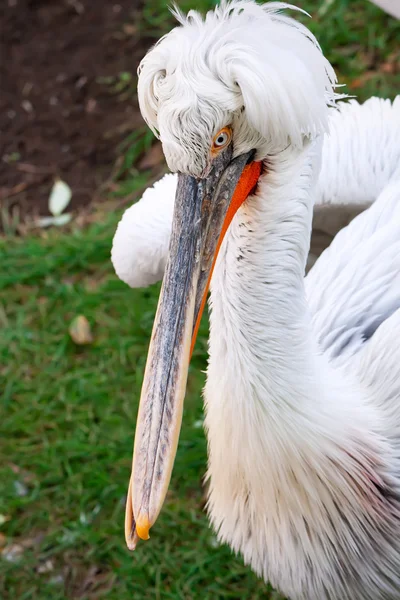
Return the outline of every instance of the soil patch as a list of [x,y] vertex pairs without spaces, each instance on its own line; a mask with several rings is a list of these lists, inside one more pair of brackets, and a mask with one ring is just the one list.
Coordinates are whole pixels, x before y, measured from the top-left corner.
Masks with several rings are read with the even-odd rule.
[[118,143],[142,123],[134,95],[134,81],[126,82],[126,73],[135,75],[138,62],[151,42],[140,37],[137,27],[140,3],[133,0],[11,0],[4,0],[0,7],[1,35],[0,94],[0,203],[9,214],[18,210],[22,219],[31,214],[47,214],[48,195],[55,179],[59,175],[73,190],[72,209],[88,204],[98,195],[99,186],[109,175],[115,161]]

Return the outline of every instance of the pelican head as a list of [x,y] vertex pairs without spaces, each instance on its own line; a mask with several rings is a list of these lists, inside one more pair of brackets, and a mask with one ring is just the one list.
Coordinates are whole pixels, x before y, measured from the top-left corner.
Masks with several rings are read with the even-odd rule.
[[142,390],[136,430],[132,471],[128,494],[125,530],[128,547],[134,548],[139,537],[145,539],[158,516],[166,494],[178,442],[189,362],[212,272],[223,238],[235,213],[253,190],[269,157],[283,150],[289,145],[299,148],[326,129],[328,106],[334,103],[335,76],[313,36],[305,27],[278,11],[284,8],[294,8],[278,1],[261,6],[250,0],[222,3],[204,18],[192,10],[186,17],[174,10],[180,25],[159,41],[144,58],[139,68],[138,96],[143,117],[161,141],[169,169],[179,173],[169,254],[149,349]]

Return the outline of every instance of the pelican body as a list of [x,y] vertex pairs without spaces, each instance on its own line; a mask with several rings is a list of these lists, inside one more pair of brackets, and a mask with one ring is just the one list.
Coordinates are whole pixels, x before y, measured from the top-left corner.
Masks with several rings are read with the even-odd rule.
[[[146,539],[161,509],[169,483],[179,435],[189,361],[209,286],[210,290],[210,340],[205,401],[209,483],[208,514],[220,540],[228,543],[256,572],[292,600],[400,600],[400,188],[395,167],[372,206],[339,233],[305,278],[314,204],[318,194],[323,140],[337,101],[334,73],[311,32],[281,11],[289,6],[277,1],[261,6],[251,1],[221,2],[204,20],[193,10],[187,17],[177,13],[180,24],[145,55],[139,70],[139,99],[143,117],[160,138],[169,168],[176,173],[165,272],[146,365],[136,430],[132,471],[128,492],[125,531],[128,546],[133,549],[140,538]],[[118,273],[125,270],[122,227],[117,234],[112,257]],[[393,106],[399,119],[399,100]]]

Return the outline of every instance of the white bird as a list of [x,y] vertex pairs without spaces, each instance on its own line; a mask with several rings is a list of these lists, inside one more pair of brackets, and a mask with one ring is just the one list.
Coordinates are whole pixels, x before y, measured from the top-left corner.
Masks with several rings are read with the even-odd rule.
[[[310,31],[279,11],[290,7],[280,1],[260,6],[251,1],[238,0],[220,5],[203,20],[196,12],[178,16],[181,24],[159,42],[141,62],[138,97],[144,118],[160,137],[169,168],[178,174],[176,184],[170,176],[168,184],[175,196],[167,262],[148,355],[137,422],[132,473],[128,491],[125,531],[128,546],[133,549],[139,538],[146,539],[159,514],[167,491],[178,441],[189,361],[211,276],[209,362],[205,395],[209,487],[208,514],[220,540],[228,543],[260,575],[293,600],[400,600],[400,182],[396,165],[382,189],[366,167],[370,203],[379,194],[373,205],[342,230],[304,279],[315,197],[318,193],[323,136],[329,126],[329,112],[335,103],[335,75]],[[119,227],[119,250],[112,253],[116,271],[121,275],[131,259],[130,231]],[[332,169],[344,170],[350,155],[322,169],[321,181]],[[162,250],[154,252],[155,278],[161,274]],[[384,165],[387,153],[383,140],[377,157]],[[390,109],[396,116],[397,128],[400,103],[398,98]],[[341,188],[356,189],[345,178]],[[169,209],[153,218],[161,223]],[[349,117],[355,106],[343,109]]]
[[[316,239],[317,250],[322,251],[321,247],[353,218],[371,205],[387,185],[400,179],[400,98],[392,104],[389,100],[371,98],[361,105],[356,101],[340,102],[329,111],[329,128],[323,140],[321,168],[315,193],[315,204],[313,218],[313,232],[322,232],[322,239]],[[169,173],[145,191],[142,198],[125,211],[114,238],[112,253],[112,258],[118,277],[132,287],[145,287],[162,279],[167,259],[177,181],[177,175]],[[317,256],[312,256],[312,263]]]

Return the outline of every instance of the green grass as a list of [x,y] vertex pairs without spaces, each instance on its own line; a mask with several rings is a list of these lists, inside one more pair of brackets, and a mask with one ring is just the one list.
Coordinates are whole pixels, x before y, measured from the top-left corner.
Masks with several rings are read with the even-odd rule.
[[[133,431],[148,342],[159,288],[132,291],[116,279],[109,260],[111,241],[119,215],[112,214],[83,231],[51,232],[44,237],[8,238],[0,241],[0,386],[2,391],[0,414],[0,502],[1,544],[16,545],[21,554],[12,562],[0,557],[0,598],[28,600],[76,598],[121,600],[170,599],[176,600],[267,599],[272,597],[265,586],[225,547],[218,547],[204,515],[204,491],[201,485],[206,463],[206,445],[201,425],[202,413],[201,391],[206,360],[207,321],[203,322],[191,367],[180,443],[167,502],[149,541],[132,554],[127,551],[123,540],[124,501],[130,472]],[[342,78],[364,98],[374,92],[392,97],[398,87],[398,74],[382,67],[395,51],[399,26],[366,0],[344,1],[316,2],[309,0],[301,5],[316,16],[309,24],[319,38],[328,57],[333,61]],[[164,2],[146,3],[141,26],[149,37],[168,27]],[[85,347],[76,347],[67,332],[71,320],[78,314],[86,315],[93,329],[94,343]],[[128,175],[149,139],[141,131],[140,137],[127,140],[122,167]],[[143,184],[126,177],[121,195]],[[211,3],[198,0],[197,5],[205,7]]]
[[[117,217],[112,215],[107,222],[70,234],[53,233],[46,238],[8,239],[0,242],[1,273],[0,278],[0,353],[2,397],[0,431],[2,454],[0,473],[0,513],[10,518],[2,527],[10,544],[32,540],[32,545],[15,563],[0,559],[0,598],[99,598],[103,592],[108,599],[230,598],[248,594],[253,598],[265,598],[265,587],[225,547],[218,548],[203,512],[204,493],[202,483],[206,459],[206,446],[201,424],[202,413],[201,390],[206,359],[206,321],[202,328],[191,368],[182,435],[171,488],[165,508],[150,541],[131,554],[126,550],[123,539],[124,502],[130,470],[133,431],[144,364],[159,289],[131,291],[114,276],[109,259],[111,240]],[[86,315],[93,327],[94,343],[85,347],[76,347],[68,335],[69,322],[78,314]],[[51,559],[54,569],[48,573],[37,573],[37,567]],[[24,484],[26,496],[18,496],[17,482]],[[65,585],[57,582],[57,575],[63,577]],[[15,464],[22,471],[15,474]]]

